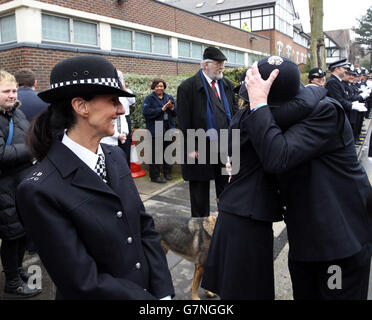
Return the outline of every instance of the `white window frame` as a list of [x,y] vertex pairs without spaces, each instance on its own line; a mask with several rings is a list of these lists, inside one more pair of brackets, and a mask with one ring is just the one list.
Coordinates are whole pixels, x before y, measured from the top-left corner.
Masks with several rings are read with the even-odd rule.
[[[72,17],[60,15],[52,13],[46,12],[42,12],[42,15],[52,16],[69,20],[69,30],[70,40],[69,42],[56,40],[44,39],[42,34],[42,42],[52,43],[71,44],[79,46],[84,46],[88,47],[97,48],[100,46],[100,30],[99,25],[97,22],[84,19],[77,19]],[[83,22],[91,24],[94,24],[96,27],[97,40],[97,44],[95,45],[78,43],[74,42],[74,31],[73,24],[74,20],[76,21]]]
[[281,56],[282,56],[283,50],[283,43],[279,41],[277,43],[278,55]]
[[[131,33],[132,49],[127,49],[115,47],[112,44],[112,37],[111,40],[112,50],[119,51],[136,52],[149,54],[163,56],[167,56],[167,57],[171,56],[171,38],[167,36],[164,35],[151,33],[142,31],[142,30],[131,29],[120,27],[115,25],[111,25],[111,31],[113,27],[114,28],[120,30],[132,32]],[[135,36],[136,32],[144,34],[150,35],[150,40],[151,52],[145,51],[136,50],[136,38]],[[154,37],[158,37],[167,38],[168,40],[168,52],[167,54],[159,53],[155,53],[154,50],[155,41]]]

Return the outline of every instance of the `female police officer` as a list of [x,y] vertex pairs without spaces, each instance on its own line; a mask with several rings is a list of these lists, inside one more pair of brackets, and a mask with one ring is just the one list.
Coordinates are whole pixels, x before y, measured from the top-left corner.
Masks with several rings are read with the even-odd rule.
[[174,295],[172,283],[165,256],[160,245],[160,236],[154,229],[153,220],[145,211],[125,160],[125,155],[120,148],[99,144],[101,137],[113,135],[115,118],[124,112],[118,96],[132,96],[121,88],[116,69],[107,59],[95,56],[81,56],[67,59],[57,64],[51,72],[51,88],[39,94],[40,98],[49,103],[48,109],[39,116],[31,129],[28,144],[33,154],[40,162],[30,175],[22,182],[17,192],[17,204],[27,230],[34,240],[40,257],[57,288],[57,299],[160,299]]

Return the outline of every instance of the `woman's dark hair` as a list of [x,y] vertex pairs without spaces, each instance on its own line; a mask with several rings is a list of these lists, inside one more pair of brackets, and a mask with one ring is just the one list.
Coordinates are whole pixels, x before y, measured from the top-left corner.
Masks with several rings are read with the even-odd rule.
[[[33,157],[40,161],[46,156],[51,146],[53,140],[58,134],[63,134],[64,130],[72,127],[76,122],[74,111],[71,105],[71,99],[60,101],[53,103],[46,109],[42,112],[31,122],[26,139],[26,144],[30,151]],[[83,97],[87,101],[91,100],[93,96],[91,97]]]
[[163,83],[164,87],[165,90],[167,86],[165,81],[163,79],[159,78],[155,78],[152,83],[151,85],[151,89],[154,90],[156,86],[160,83]]

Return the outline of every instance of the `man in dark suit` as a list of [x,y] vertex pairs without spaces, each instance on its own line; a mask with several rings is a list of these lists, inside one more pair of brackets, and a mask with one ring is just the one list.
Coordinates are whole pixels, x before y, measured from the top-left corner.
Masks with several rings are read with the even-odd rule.
[[37,95],[35,91],[37,84],[37,80],[35,79],[35,75],[33,71],[26,68],[22,68],[15,73],[15,77],[17,81],[19,87],[17,91],[18,97],[22,104],[20,109],[26,116],[27,120],[31,122],[33,118],[48,106],[48,104],[41,100]]
[[371,258],[372,228],[372,217],[367,210],[367,200],[371,187],[367,176],[357,157],[350,124],[346,119],[343,108],[333,99],[325,97],[307,117],[283,132],[277,125],[270,110],[267,106],[268,97],[275,88],[275,79],[278,74],[277,66],[264,58],[247,72],[246,86],[253,111],[247,121],[246,129],[265,170],[278,175],[279,186],[282,199],[286,206],[285,221],[287,226],[289,245],[289,266],[293,287],[294,299],[367,299]]
[[[226,160],[220,161],[220,151],[218,146],[221,129],[227,129],[231,120],[237,109],[232,83],[223,77],[224,63],[227,58],[219,49],[212,47],[207,47],[204,52],[200,70],[192,77],[186,80],[178,87],[177,98],[177,110],[179,127],[184,136],[185,142],[185,162],[182,166],[182,174],[185,181],[189,181],[191,208],[191,213],[193,217],[198,217],[209,216],[210,207],[209,202],[209,180],[215,180],[216,190],[216,197],[218,198],[227,182],[227,175],[222,175],[221,171]],[[211,135],[207,138],[195,139],[190,138],[190,134],[187,134],[188,129],[208,131]],[[214,153],[218,157],[218,161],[212,161],[210,155]],[[195,141],[195,146],[188,146],[190,140]],[[202,148],[203,143],[206,147]]]

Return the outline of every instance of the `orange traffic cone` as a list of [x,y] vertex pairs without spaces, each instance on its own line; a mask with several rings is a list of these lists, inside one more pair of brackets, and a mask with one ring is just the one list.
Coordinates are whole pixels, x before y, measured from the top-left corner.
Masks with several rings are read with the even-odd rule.
[[133,179],[134,178],[142,177],[146,175],[146,173],[145,171],[141,169],[136,149],[135,143],[132,139],[130,154],[130,168]]

